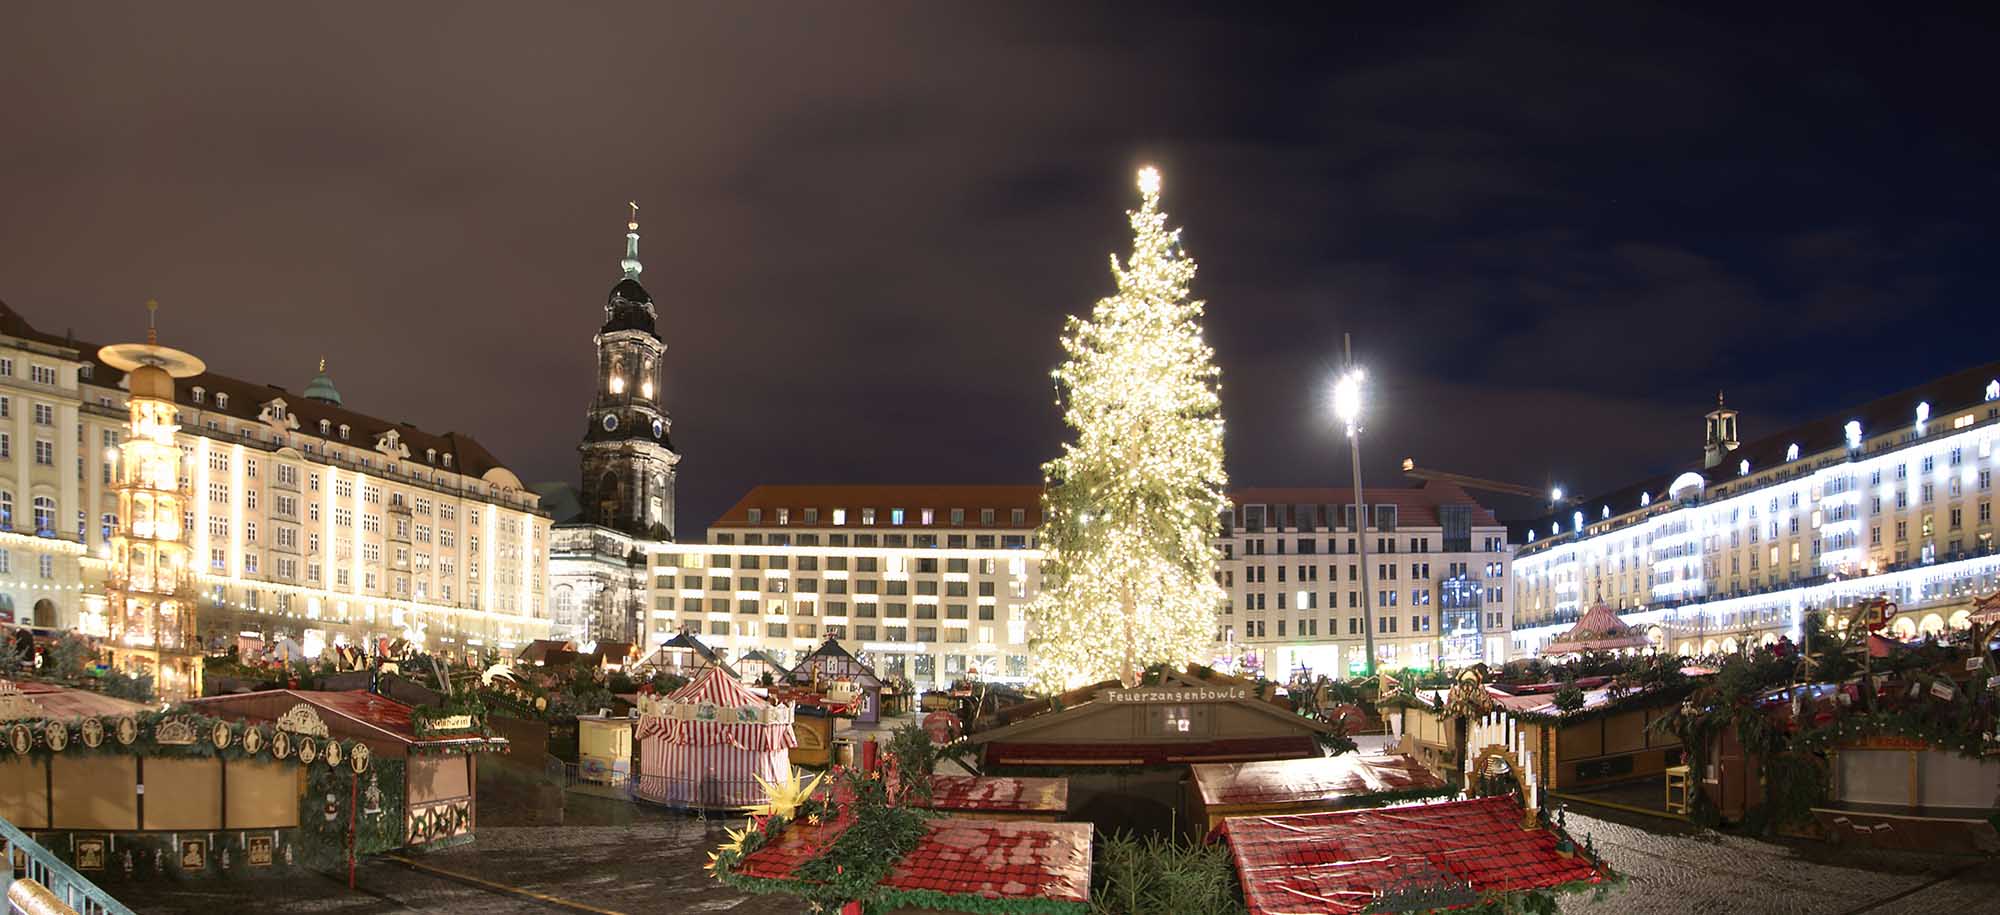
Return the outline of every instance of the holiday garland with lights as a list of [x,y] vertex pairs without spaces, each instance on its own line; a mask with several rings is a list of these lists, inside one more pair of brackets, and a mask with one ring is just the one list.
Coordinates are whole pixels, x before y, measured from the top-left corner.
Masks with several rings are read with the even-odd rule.
[[1115,676],[1128,683],[1148,664],[1203,659],[1212,651],[1221,590],[1215,579],[1213,534],[1226,502],[1218,371],[1202,332],[1203,303],[1188,294],[1195,267],[1161,209],[1159,173],[1150,168],[1140,172],[1141,207],[1128,215],[1135,241],[1128,259],[1111,258],[1117,293],[1098,301],[1088,317],[1070,317],[1062,341],[1068,359],[1054,373],[1071,439],[1044,468],[1047,485],[1040,539],[1045,549],[1042,592],[1031,608],[1036,684],[1050,693]]

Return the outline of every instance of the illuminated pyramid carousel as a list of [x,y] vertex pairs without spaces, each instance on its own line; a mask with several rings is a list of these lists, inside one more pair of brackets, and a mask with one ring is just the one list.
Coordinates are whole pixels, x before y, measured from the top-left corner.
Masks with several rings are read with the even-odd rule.
[[112,537],[110,574],[106,589],[106,623],[114,668],[129,674],[154,676],[158,695],[168,701],[201,695],[202,655],[197,626],[193,560],[182,518],[188,495],[182,488],[182,453],[175,441],[178,419],[174,398],[175,379],[194,376],[206,370],[200,358],[158,344],[156,330],[149,325],[147,343],[104,346],[98,358],[128,375],[130,413],[128,435],[117,455],[118,524]]

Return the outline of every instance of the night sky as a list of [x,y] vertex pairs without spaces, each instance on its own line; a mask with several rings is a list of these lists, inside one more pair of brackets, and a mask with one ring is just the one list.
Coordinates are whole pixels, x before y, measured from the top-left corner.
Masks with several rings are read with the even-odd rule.
[[163,341],[201,354],[217,371],[301,389],[324,354],[350,407],[431,429],[471,432],[529,480],[574,479],[604,298],[619,275],[625,200],[640,201],[646,284],[660,305],[686,537],[759,482],[1033,482],[1062,435],[1048,379],[1063,319],[1111,290],[1105,255],[1125,247],[1134,168],[1156,162],[1166,173],[1165,207],[1185,230],[1223,376],[1229,470],[1236,485],[1346,485],[1346,461],[1323,397],[1345,331],[1377,384],[1364,452],[1371,483],[1398,483],[1398,460],[1590,493],[1699,457],[1702,415],[1722,388],[1750,437],[1993,357],[1995,267],[1987,230],[2000,202],[1991,23],[1841,11],[1829,5],[1746,20],[1604,3],[1355,18],[1357,8],[1245,18],[1233,3],[1199,7],[915,3],[481,4],[26,4],[10,9],[0,55],[0,297],[41,328],[104,341],[138,337],[148,296],[160,299]]

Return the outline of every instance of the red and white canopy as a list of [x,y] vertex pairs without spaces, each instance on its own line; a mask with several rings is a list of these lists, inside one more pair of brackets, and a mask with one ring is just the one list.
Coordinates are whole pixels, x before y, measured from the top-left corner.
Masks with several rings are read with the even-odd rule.
[[787,750],[797,744],[792,732],[793,706],[786,704],[773,704],[755,694],[717,667],[703,669],[695,679],[658,703],[649,705],[636,733],[641,740],[657,735],[670,743],[698,746],[726,744],[753,751]]

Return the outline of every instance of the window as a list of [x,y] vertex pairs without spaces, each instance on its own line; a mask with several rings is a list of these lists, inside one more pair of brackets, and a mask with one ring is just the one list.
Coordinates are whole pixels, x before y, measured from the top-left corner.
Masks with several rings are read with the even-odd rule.
[[226,409],[228,402],[228,395],[223,392],[217,392],[215,396],[215,406],[219,409]]
[[34,446],[34,460],[37,465],[54,466],[53,441],[37,439]]
[[55,385],[57,373],[54,367],[36,364],[31,367],[31,381],[36,384]]
[[54,425],[54,408],[51,404],[35,403],[33,407],[33,420],[36,425],[49,426]]
[[899,508],[891,509],[891,525],[902,525],[904,522],[904,510]]
[[32,517],[35,533],[45,535],[53,535],[55,531],[56,511],[56,504],[54,499],[46,496],[37,496],[32,499]]

